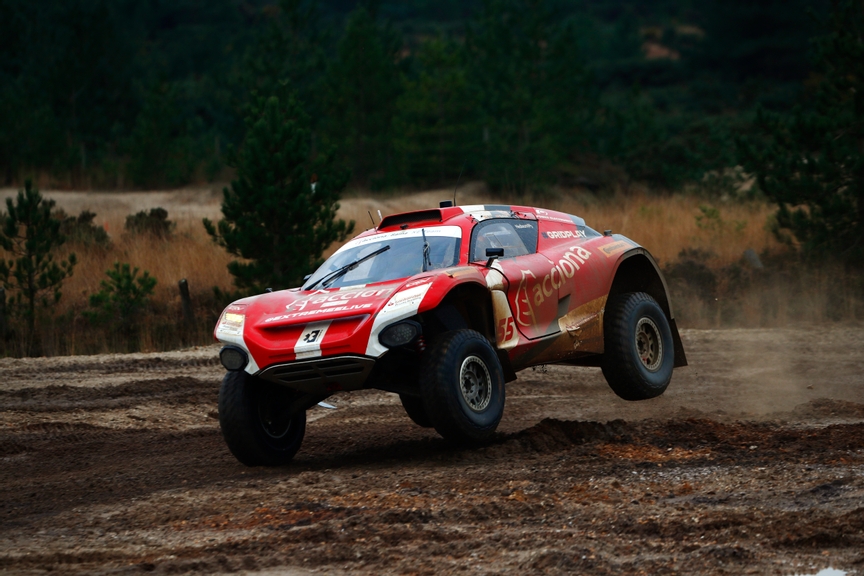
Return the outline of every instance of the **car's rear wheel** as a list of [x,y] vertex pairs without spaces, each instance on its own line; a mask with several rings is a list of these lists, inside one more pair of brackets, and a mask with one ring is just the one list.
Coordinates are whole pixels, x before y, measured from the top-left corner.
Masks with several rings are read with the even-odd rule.
[[605,348],[602,365],[602,371],[611,389],[620,397],[626,400],[641,400],[656,397],[665,391],[671,379],[674,362],[674,348],[671,330],[664,312],[653,298],[645,293],[637,292],[614,296],[608,300],[604,322],[604,340]]
[[423,404],[423,400],[418,396],[413,396],[405,394],[399,394],[401,403],[407,414],[413,422],[419,426],[427,428],[434,426]]
[[242,371],[226,373],[219,391],[219,418],[222,434],[232,454],[242,463],[248,466],[277,466],[289,463],[301,446],[305,434],[306,416],[304,409],[293,413],[289,409],[296,394],[287,388],[258,379]]
[[431,422],[439,434],[450,440],[475,442],[487,439],[493,434],[499,423],[503,414],[505,395],[503,371],[496,353],[486,338],[474,330],[458,330],[444,333],[426,353],[421,370],[420,385],[423,403]]

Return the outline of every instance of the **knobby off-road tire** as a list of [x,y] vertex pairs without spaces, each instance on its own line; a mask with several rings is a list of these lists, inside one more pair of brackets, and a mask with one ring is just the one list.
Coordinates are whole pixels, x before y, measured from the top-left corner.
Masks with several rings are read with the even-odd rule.
[[651,296],[641,291],[614,296],[607,304],[604,322],[604,336],[605,348],[602,365],[602,371],[611,389],[621,398],[632,401],[652,398],[664,393],[670,381],[674,363],[674,346],[670,327],[664,312]]
[[220,425],[223,436],[232,454],[242,463],[248,466],[278,466],[288,464],[299,449],[305,434],[306,422],[306,412],[302,411],[292,414],[286,413],[294,394],[289,389],[257,379],[243,371],[226,373],[219,391],[218,409]]
[[425,354],[421,368],[420,387],[424,406],[432,424],[438,433],[446,439],[459,442],[479,442],[491,437],[498,425],[503,414],[505,395],[503,372],[495,350],[481,334],[472,330],[457,330],[443,334]]
[[399,394],[401,403],[407,414],[413,422],[419,426],[426,428],[431,428],[433,424],[426,410],[421,397],[403,394]]

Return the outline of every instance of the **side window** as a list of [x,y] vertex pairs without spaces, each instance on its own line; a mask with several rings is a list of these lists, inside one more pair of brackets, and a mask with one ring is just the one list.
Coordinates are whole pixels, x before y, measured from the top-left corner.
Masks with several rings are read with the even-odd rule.
[[486,248],[504,248],[504,258],[510,258],[535,253],[537,248],[537,223],[533,221],[513,219],[509,220],[497,219],[483,222],[477,225],[472,234],[472,246],[470,258],[472,262],[486,259]]

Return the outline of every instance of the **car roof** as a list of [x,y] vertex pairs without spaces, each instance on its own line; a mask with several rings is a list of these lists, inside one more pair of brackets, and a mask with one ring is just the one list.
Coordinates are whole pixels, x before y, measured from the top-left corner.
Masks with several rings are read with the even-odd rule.
[[374,231],[379,232],[391,231],[410,227],[448,225],[472,225],[477,222],[493,218],[513,218],[544,221],[551,221],[579,226],[585,226],[585,221],[580,217],[557,211],[525,206],[497,204],[481,205],[450,206],[438,208],[406,212],[385,216]]

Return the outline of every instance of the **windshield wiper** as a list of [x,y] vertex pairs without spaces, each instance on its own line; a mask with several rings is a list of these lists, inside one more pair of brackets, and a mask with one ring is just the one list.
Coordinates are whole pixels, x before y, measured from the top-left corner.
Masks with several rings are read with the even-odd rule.
[[320,283],[325,288],[331,283],[355,268],[365,261],[390,249],[390,245],[386,245],[364,256],[337,269],[330,273],[323,276],[318,280],[308,286],[305,290],[311,290]]
[[425,229],[421,229],[424,244],[423,249],[423,259],[422,272],[426,272],[431,266],[430,251],[430,247],[426,238]]

